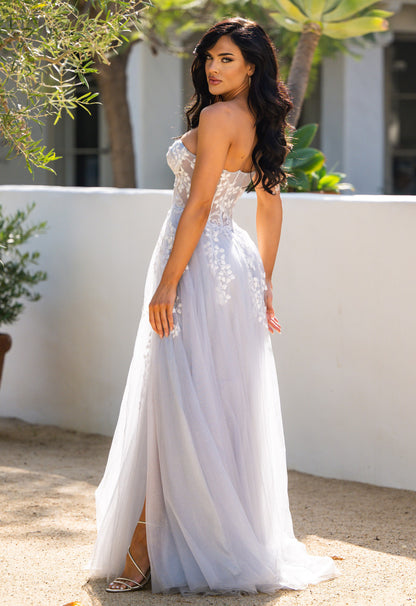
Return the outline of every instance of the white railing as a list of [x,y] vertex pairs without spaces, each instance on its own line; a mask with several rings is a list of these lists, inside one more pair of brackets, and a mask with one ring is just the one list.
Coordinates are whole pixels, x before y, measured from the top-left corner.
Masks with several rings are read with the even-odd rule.
[[[414,435],[416,424],[415,362],[416,358],[416,197],[291,195],[284,195],[284,227],[274,278],[275,302],[284,333],[272,337],[277,364],[287,444],[288,467],[315,474],[416,490],[416,441]],[[160,227],[170,202],[171,191],[1,186],[0,201],[6,212],[36,201],[36,219],[49,221],[49,232],[35,240],[32,247],[41,252],[40,263],[50,276],[40,287],[43,297],[40,302],[30,304],[17,324],[1,329],[13,335],[13,349],[7,354],[0,396],[0,415],[109,435],[113,432],[131,355],[139,316],[146,269]],[[255,237],[255,198],[248,195],[238,202],[235,220]]]

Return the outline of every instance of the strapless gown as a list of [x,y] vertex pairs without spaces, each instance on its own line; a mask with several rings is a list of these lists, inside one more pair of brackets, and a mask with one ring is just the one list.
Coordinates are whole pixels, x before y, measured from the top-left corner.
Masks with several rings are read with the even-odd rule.
[[92,577],[115,577],[123,570],[127,550],[146,497],[147,534],[153,592],[273,592],[281,588],[299,589],[338,575],[332,558],[311,556],[294,536],[287,494],[287,473],[276,369],[266,320],[264,268],[257,248],[246,232],[233,221],[232,209],[252,178],[248,173],[223,171],[214,196],[209,217],[199,242],[179,282],[174,310],[174,331],[166,338],[160,339],[151,329],[148,319],[148,304],[158,284],[171,250],[178,222],[188,198],[195,157],[178,138],[168,149],[167,160],[175,176],[173,199],[152,256],[146,280],[143,309],[123,400],[104,475],[96,493],[98,535],[89,568]]

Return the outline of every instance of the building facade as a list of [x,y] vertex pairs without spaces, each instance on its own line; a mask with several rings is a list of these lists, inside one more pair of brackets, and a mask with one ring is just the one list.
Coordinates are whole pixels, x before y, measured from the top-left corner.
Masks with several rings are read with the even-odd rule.
[[[357,193],[380,194],[416,194],[416,0],[391,0],[384,7],[394,11],[388,32],[376,36],[376,41],[362,50],[360,60],[342,53],[333,59],[324,59],[320,68],[319,82],[311,98],[306,101],[302,117],[303,122],[319,122],[318,137],[314,144],[325,152],[327,168],[346,173],[346,180],[353,184]],[[165,53],[152,54],[145,44],[136,44],[131,51],[128,68],[128,92],[134,143],[137,186],[141,188],[171,188],[173,179],[164,159],[171,140],[185,130],[183,108],[190,96],[189,62]],[[36,169],[33,180],[21,160],[6,161],[0,147],[0,184],[28,184],[82,186],[112,186],[111,151],[103,105],[94,105],[90,116],[82,110],[75,111],[75,121],[66,115],[55,127],[47,125],[43,132],[35,133],[62,158],[54,164],[56,175]]]

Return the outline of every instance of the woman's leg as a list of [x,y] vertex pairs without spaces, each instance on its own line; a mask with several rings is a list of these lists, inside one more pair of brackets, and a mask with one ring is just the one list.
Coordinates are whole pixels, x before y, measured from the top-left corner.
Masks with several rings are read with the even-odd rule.
[[[143,573],[147,573],[150,565],[147,548],[146,525],[145,511],[146,501],[145,501],[140,518],[133,535],[130,546],[130,552],[136,563],[143,572]],[[125,568],[120,576],[136,581],[140,583],[144,577],[139,573],[137,569],[131,561],[130,556],[126,556]],[[124,589],[126,584],[133,585],[127,582],[122,584],[114,581],[108,585],[110,589]]]

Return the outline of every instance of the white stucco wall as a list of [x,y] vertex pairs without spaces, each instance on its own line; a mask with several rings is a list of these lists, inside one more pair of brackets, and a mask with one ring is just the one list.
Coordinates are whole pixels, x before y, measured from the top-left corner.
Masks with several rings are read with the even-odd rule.
[[[416,490],[416,442],[414,435],[416,421],[414,361],[416,357],[416,283],[414,279],[414,260],[416,256],[416,197],[350,197],[289,194],[284,197],[284,227],[274,279],[275,302],[284,333],[272,336],[279,376],[289,467],[316,474]],[[0,204],[11,211],[33,200],[37,202],[36,217],[49,221],[49,232],[36,240],[32,246],[41,252],[41,265],[49,272],[49,280],[41,285],[42,301],[30,304],[18,323],[7,329],[13,336],[13,348],[7,355],[0,395],[0,415],[111,435],[115,425],[136,332],[147,265],[170,200],[170,192],[138,190],[0,187]],[[248,196],[240,201],[235,215],[239,224],[255,235],[255,199]]]

